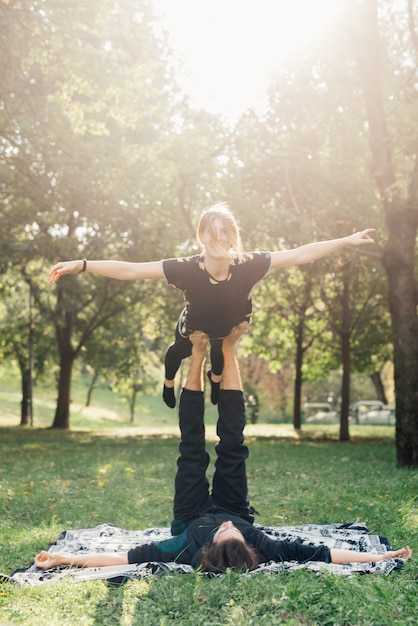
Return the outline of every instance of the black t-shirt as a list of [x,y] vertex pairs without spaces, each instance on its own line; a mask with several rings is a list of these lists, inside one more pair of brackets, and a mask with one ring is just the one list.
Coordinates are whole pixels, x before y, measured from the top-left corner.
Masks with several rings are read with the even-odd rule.
[[168,283],[182,290],[184,294],[185,306],[181,317],[180,330],[182,335],[187,336],[196,329],[208,334],[211,339],[223,338],[229,334],[233,328],[243,321],[250,321],[252,310],[251,291],[255,284],[269,271],[271,264],[271,256],[269,252],[253,252],[245,254],[243,261],[231,260],[228,277],[222,281],[217,281],[207,272],[202,255],[163,260],[163,271]]
[[266,534],[242,518],[226,512],[204,514],[189,524],[186,530],[178,536],[158,542],[136,547],[128,551],[128,562],[132,564],[152,561],[161,562],[174,562],[191,565],[196,568],[199,563],[201,551],[203,547],[210,544],[213,536],[223,521],[230,520],[240,530],[248,544],[256,551],[261,563],[266,563],[270,561],[294,561],[301,562],[314,561],[331,562],[330,548],[323,545],[305,545],[297,541],[277,540],[269,538]]

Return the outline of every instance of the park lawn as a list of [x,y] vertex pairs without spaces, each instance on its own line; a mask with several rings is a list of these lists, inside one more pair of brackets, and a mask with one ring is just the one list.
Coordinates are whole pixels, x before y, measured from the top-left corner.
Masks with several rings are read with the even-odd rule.
[[[70,430],[105,431],[111,429],[131,431],[132,427],[144,430],[155,429],[176,432],[178,418],[176,410],[169,409],[163,402],[161,396],[163,373],[161,373],[161,386],[152,394],[139,394],[136,402],[133,422],[129,413],[128,399],[119,393],[113,392],[103,380],[99,379],[91,397],[91,405],[87,407],[86,403],[91,376],[83,373],[78,368],[74,368],[71,390],[70,415]],[[17,366],[12,362],[6,365],[0,363],[0,426],[19,426],[21,418],[20,414],[21,400],[20,376]],[[33,390],[33,426],[40,428],[49,428],[53,423],[57,400],[56,382],[53,373],[49,372],[40,377]],[[206,416],[209,423],[214,424],[216,420],[216,409],[209,403]]]
[[[403,570],[387,576],[354,576],[349,578],[303,571],[248,577],[228,572],[218,579],[207,579],[199,574],[167,574],[161,577],[129,582],[122,588],[109,588],[101,580],[82,583],[61,582],[33,588],[4,583],[0,587],[0,624],[129,625],[161,626],[167,624],[186,626],[231,624],[345,625],[418,624],[417,576],[418,570],[416,555]],[[169,525],[178,439],[171,436],[125,436],[123,431],[112,430],[105,434],[7,427],[0,429],[0,572],[7,574],[30,563],[36,551],[45,547],[65,529],[89,527],[105,522],[129,529]],[[386,535],[395,548],[409,543],[417,555],[418,508],[417,504],[418,470],[396,468],[393,436],[368,438],[357,435],[354,442],[342,444],[329,438],[310,437],[309,433],[300,439],[249,436],[250,454],[248,469],[251,502],[261,514],[257,521],[269,525],[362,521],[366,523],[372,533]],[[210,440],[207,445],[213,459],[214,440]]]

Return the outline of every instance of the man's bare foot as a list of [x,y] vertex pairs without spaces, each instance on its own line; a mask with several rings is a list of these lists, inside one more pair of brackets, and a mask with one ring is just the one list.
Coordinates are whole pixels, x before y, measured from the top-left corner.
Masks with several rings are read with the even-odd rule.
[[222,349],[223,351],[224,360],[223,381],[222,386],[224,390],[242,390],[242,383],[236,353],[239,339],[248,329],[248,322],[242,322],[234,328],[228,336],[223,339]]
[[188,336],[192,344],[192,357],[191,362],[185,383],[184,388],[193,391],[203,391],[204,387],[203,374],[203,368],[206,358],[206,354],[209,338],[206,334],[201,331],[195,331]]
[[193,345],[193,354],[202,354],[202,353],[206,354],[206,352],[209,340],[209,336],[205,333],[201,331],[197,330],[192,332],[189,336],[189,338]]
[[242,322],[234,328],[223,340],[223,343],[226,344],[232,345],[236,344],[243,334],[245,334],[248,330],[249,326],[248,322]]

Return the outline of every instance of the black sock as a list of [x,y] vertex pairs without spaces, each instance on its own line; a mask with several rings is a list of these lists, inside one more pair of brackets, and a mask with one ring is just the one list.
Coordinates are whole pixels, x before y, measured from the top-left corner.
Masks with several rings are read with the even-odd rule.
[[218,403],[220,390],[220,381],[215,383],[212,379],[212,373],[210,369],[207,373],[207,376],[210,382],[211,386],[211,400],[212,404],[216,405]]
[[173,408],[175,407],[176,403],[174,388],[175,387],[168,387],[164,384],[163,390],[163,394],[162,394],[164,402],[166,403],[168,407]]

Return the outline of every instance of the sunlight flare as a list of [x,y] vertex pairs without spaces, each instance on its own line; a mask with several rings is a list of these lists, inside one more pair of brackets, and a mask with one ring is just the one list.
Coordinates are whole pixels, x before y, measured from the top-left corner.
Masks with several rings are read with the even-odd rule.
[[182,63],[183,71],[181,82],[184,89],[191,97],[195,104],[210,111],[235,116],[247,108],[259,105],[271,74],[296,53],[316,40],[333,24],[341,10],[343,0],[318,0],[314,4],[308,0],[295,0],[291,3],[283,0],[260,0],[243,3],[236,0],[225,1],[213,0],[209,4],[192,0],[154,0],[155,8],[169,34],[172,48],[177,59]]

